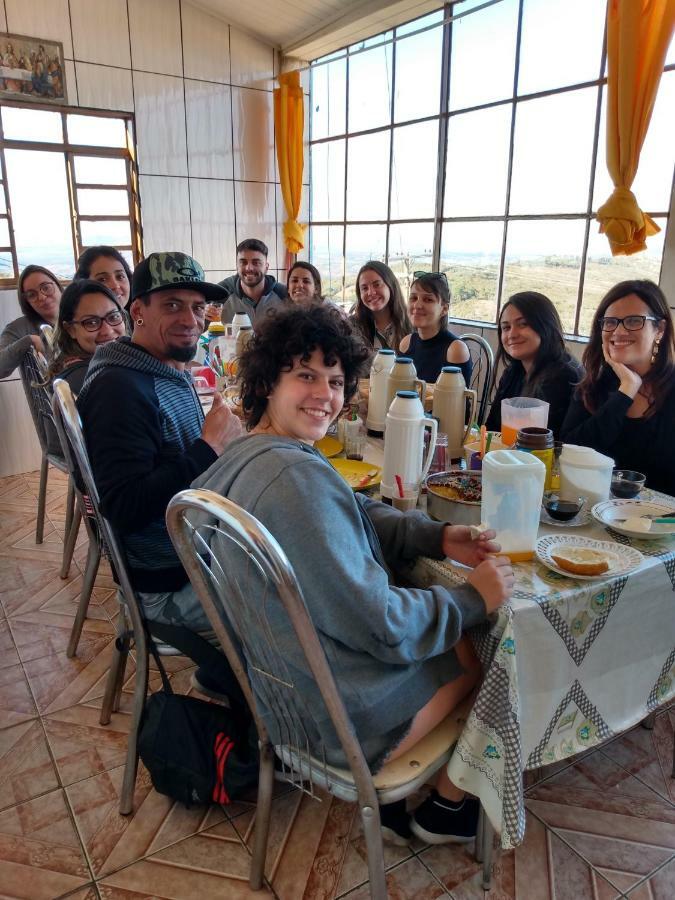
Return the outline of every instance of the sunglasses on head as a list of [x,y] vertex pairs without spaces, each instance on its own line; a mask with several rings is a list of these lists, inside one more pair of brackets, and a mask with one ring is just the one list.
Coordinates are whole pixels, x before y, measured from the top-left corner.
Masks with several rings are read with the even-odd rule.
[[418,270],[413,272],[413,279],[417,280],[418,279],[423,277],[430,278],[439,279],[443,281],[447,286],[448,282],[447,276],[445,272],[434,272]]

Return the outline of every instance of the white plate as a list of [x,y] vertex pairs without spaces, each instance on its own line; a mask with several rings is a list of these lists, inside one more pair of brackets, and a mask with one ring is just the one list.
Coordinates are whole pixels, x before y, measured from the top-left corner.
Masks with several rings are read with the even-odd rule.
[[577,515],[573,519],[566,521],[562,521],[555,519],[549,515],[543,505],[540,512],[540,522],[547,525],[557,527],[578,527],[588,524],[591,520],[591,516],[590,512],[587,508],[583,507]]
[[601,524],[610,527],[617,532],[630,537],[642,540],[652,540],[675,535],[675,525],[653,525],[649,532],[633,531],[625,528],[623,524],[616,523],[616,519],[625,519],[647,515],[658,515],[667,516],[675,507],[675,503],[667,504],[655,502],[645,502],[641,500],[623,499],[614,499],[600,502],[594,505],[591,511],[594,518]]
[[[644,558],[642,554],[634,548],[613,542],[601,541],[581,536],[571,535],[550,535],[539,538],[536,547],[536,555],[540,562],[554,572],[576,580],[590,581],[608,579],[627,574],[640,566]],[[558,550],[571,546],[582,547],[601,551],[607,554],[609,562],[609,570],[599,575],[579,575],[560,568],[553,560],[551,554]]]

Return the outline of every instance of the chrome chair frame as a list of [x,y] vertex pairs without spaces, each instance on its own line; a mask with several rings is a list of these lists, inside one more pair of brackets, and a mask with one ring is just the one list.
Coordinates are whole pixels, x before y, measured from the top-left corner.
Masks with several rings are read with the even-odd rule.
[[[255,832],[249,886],[255,891],[262,887],[270,818],[275,754],[282,764],[279,776],[314,797],[316,785],[347,802],[358,802],[365,836],[371,896],[377,900],[387,898],[379,804],[400,800],[417,789],[448,761],[467,710],[467,703],[445,719],[441,752],[422,753],[423,739],[409,752],[372,775],[339,692],[324,649],[309,614],[292,566],[277,541],[259,521],[228,499],[206,490],[185,490],[174,496],[167,509],[167,527],[179,556],[235,674],[255,720],[260,743],[260,769]],[[306,725],[315,718],[296,688],[266,611],[270,605],[282,610],[300,647],[348,763],[347,770],[327,764],[324,748],[311,747]],[[211,541],[215,538],[246,558],[247,584],[242,587]],[[491,867],[491,829],[484,816],[481,822],[480,854],[484,861],[484,880],[488,880]],[[254,695],[262,696],[269,715],[273,717],[284,742],[274,746]],[[255,691],[249,673],[255,680]]]
[[[477,391],[477,409],[476,420],[478,425],[482,425],[485,421],[489,412],[490,396],[494,371],[494,356],[493,351],[488,341],[480,335],[468,333],[458,336],[467,344],[474,365],[470,384],[466,386]],[[477,348],[474,353],[472,345]]]
[[[49,464],[66,474],[70,474],[64,456],[50,451],[48,437],[51,429],[56,429],[49,388],[41,384],[47,379],[48,368],[45,360],[32,347],[26,354],[22,363],[22,382],[42,452],[38,498],[36,533],[36,544],[42,544],[44,535],[44,523],[46,511],[46,498]],[[67,578],[73,555],[81,520],[80,512],[75,503],[75,494],[72,479],[69,478],[66,505],[66,516],[61,578]]]
[[40,334],[45,352],[45,356],[48,361],[51,362],[53,356],[53,352],[55,332],[55,328],[51,325],[47,323],[43,323],[39,327]]

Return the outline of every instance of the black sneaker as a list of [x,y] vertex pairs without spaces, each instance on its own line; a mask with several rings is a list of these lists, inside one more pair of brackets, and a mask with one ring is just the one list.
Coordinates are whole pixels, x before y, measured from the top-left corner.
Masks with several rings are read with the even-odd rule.
[[191,685],[195,690],[204,695],[219,702],[229,708],[230,702],[228,695],[223,692],[222,686],[213,679],[203,667],[199,667],[191,674]]
[[445,800],[434,789],[426,800],[417,808],[413,814],[410,826],[414,835],[429,844],[468,843],[476,837],[480,805],[478,799],[466,797],[457,805]]
[[396,802],[380,806],[380,816],[382,837],[385,842],[399,846],[407,846],[413,837],[410,827],[410,817],[406,810],[405,799]]

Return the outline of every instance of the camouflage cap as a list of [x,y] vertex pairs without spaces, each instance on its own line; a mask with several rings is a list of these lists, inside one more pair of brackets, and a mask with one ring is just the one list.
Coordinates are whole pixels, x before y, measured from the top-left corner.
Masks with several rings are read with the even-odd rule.
[[188,288],[201,292],[208,301],[223,302],[227,297],[227,292],[218,285],[205,281],[204,271],[197,261],[182,252],[172,251],[153,253],[137,265],[133,272],[130,296],[126,309],[137,297],[159,290],[174,288]]

